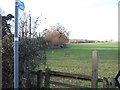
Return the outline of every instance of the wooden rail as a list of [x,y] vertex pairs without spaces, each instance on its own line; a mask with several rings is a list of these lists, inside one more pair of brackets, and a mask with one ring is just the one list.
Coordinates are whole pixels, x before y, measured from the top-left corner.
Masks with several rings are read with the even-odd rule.
[[[52,71],[48,68],[44,71],[40,70],[37,72],[29,70],[30,72],[36,75],[37,75],[37,88],[43,88],[41,87],[49,88],[50,84],[55,84],[56,85],[69,87],[74,88],[89,88],[91,87],[86,87],[75,85],[73,85],[69,84],[56,81],[52,81],[51,82],[50,77],[57,77],[64,78],[77,79],[89,81],[92,81],[92,76],[79,74],[66,73],[64,72]],[[102,82],[103,84],[103,88],[115,88],[116,87],[115,83],[116,84],[115,80],[113,79],[110,83],[106,77],[102,78],[104,79],[98,78],[97,84],[98,82]],[[43,80],[43,76],[44,77],[46,78]],[[43,81],[44,81],[44,85],[43,82]]]
[[[53,81],[50,80],[50,77],[58,77],[63,78],[76,79],[90,81],[92,81],[92,76],[79,74],[66,73],[64,72],[52,71],[48,68],[44,71],[39,70],[38,72],[32,71],[31,70],[32,73],[37,75],[37,87],[41,88],[42,87],[46,87],[47,88],[51,85],[49,84],[53,84],[63,86],[70,87],[83,88],[82,86],[72,85],[64,83]],[[103,82],[103,79],[99,78],[98,77],[98,82]],[[42,80],[43,82],[42,78],[45,77],[44,82],[44,86],[43,84]],[[83,87],[86,88],[90,88],[88,87]]]
[[[50,76],[60,77],[67,78],[79,79],[83,80],[90,81],[92,80],[92,76],[79,74],[68,73],[64,72],[52,71],[49,72]],[[29,70],[30,72],[37,75],[37,74],[40,74],[38,72]],[[103,82],[103,79],[99,78],[98,77],[98,82]],[[42,71],[42,74],[45,75],[45,73],[46,72]],[[40,75],[38,75],[38,76],[39,76]]]
[[[73,85],[69,85],[64,83],[52,81],[50,81],[50,77],[57,77],[66,78],[77,79],[89,81],[92,81],[92,76],[85,75],[79,74],[75,74],[62,72],[52,71],[47,71],[48,73],[43,72],[43,76],[45,73],[46,75],[48,79],[48,81],[47,79],[45,83],[47,83],[45,86],[50,84],[50,82],[51,82],[58,85],[58,84],[61,85],[65,86],[78,87],[78,86]],[[100,78],[99,77],[97,82],[103,82],[103,79]],[[51,69],[46,69],[49,70]],[[80,85],[79,87],[81,87]],[[47,76],[47,74],[48,74],[48,75]],[[49,76],[49,77],[48,78],[48,76]],[[47,87],[48,87],[49,86],[47,86]]]
[[[92,76],[79,74],[75,74],[62,72],[52,71],[50,71],[50,76],[62,77],[65,78],[63,77],[68,78],[70,78],[83,80],[90,81],[92,80]],[[98,81],[98,82],[102,82],[104,80],[99,78]]]

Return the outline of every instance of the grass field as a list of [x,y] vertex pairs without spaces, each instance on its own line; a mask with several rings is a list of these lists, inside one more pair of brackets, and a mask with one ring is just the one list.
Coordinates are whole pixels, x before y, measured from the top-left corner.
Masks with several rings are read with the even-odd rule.
[[[92,51],[97,50],[99,54],[99,68],[98,73],[99,78],[107,77],[110,80],[115,77],[118,71],[118,43],[81,43],[79,44],[68,44],[69,47],[67,48],[59,49],[49,50],[47,53],[47,65],[51,70],[58,71],[73,73],[89,75],[93,74],[92,73]],[[90,84],[82,83],[80,82],[82,81],[70,81],[69,79],[69,82],[75,82],[75,84],[77,84],[81,83],[83,85],[88,85]],[[55,79],[57,79],[64,82],[65,80],[64,78],[64,80],[57,78]],[[68,82],[68,80],[65,81]]]

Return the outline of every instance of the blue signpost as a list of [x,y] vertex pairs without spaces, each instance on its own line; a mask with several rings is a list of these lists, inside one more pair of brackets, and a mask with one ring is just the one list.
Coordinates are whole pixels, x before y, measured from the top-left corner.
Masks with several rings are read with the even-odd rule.
[[19,33],[18,28],[18,19],[19,13],[19,9],[24,10],[25,6],[24,3],[19,0],[15,0],[15,28],[14,41],[14,88],[17,89],[19,88],[19,38],[18,31]]
[[24,12],[25,7],[24,3],[20,1],[19,2],[19,9],[23,10]]

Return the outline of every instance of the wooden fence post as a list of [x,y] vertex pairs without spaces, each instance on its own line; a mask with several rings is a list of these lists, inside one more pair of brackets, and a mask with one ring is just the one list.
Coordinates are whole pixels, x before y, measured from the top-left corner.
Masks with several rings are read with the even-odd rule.
[[44,88],[49,88],[50,84],[50,69],[48,68],[46,68],[45,73],[45,77],[44,84]]
[[109,83],[108,79],[104,77],[103,80],[103,88],[109,88]]
[[99,57],[98,56],[98,52],[97,51],[93,51],[92,54],[92,81],[91,85],[92,83],[91,87],[93,88],[97,88],[98,84],[98,61]]
[[113,78],[112,81],[112,88],[115,88],[116,87],[115,83],[116,84],[115,78]]
[[43,79],[42,70],[39,70],[37,73],[37,88],[42,88],[43,87],[42,83],[43,85]]

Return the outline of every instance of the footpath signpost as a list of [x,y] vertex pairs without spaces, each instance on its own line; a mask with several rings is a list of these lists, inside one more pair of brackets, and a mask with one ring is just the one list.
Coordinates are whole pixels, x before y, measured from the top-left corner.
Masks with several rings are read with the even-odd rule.
[[120,69],[119,71],[115,78],[117,84],[120,89]]
[[19,0],[15,0],[15,28],[14,41],[14,89],[18,89],[19,87],[19,53],[18,55],[19,51],[19,38],[18,35],[19,37],[18,32],[19,32],[18,29],[18,21],[19,13],[19,9],[24,10],[25,6],[24,3]]

